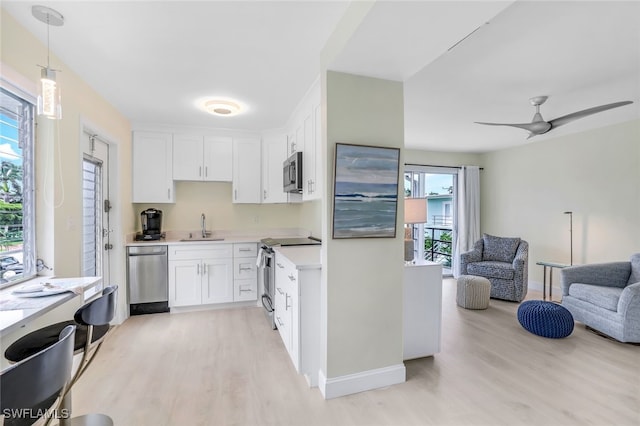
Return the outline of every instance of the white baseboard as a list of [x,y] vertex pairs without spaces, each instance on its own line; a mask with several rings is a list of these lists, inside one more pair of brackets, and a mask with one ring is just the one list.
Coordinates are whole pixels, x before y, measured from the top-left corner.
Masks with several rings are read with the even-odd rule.
[[333,378],[326,378],[325,373],[321,370],[319,371],[318,386],[324,398],[329,399],[383,387],[406,382],[406,370],[404,364],[398,364],[391,366]]
[[[543,282],[533,281],[530,280],[528,283],[528,287],[530,290],[534,290],[542,292],[543,290]],[[561,287],[561,283],[557,282],[553,282],[553,294],[558,295],[560,295],[562,290]],[[549,291],[549,285],[547,282],[547,294]]]
[[542,291],[543,289],[543,284],[542,282],[532,281],[530,280],[528,283],[528,288],[534,290],[538,291]]

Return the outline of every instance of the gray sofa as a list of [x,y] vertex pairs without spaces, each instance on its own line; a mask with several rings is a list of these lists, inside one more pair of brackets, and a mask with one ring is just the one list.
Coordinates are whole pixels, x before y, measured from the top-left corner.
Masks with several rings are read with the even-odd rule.
[[640,252],[631,256],[630,262],[614,262],[573,266],[561,270],[563,299],[561,304],[572,313],[575,320],[580,322],[621,342],[627,342],[640,343]]
[[528,243],[520,238],[511,238],[497,237],[484,233],[482,238],[475,243],[473,250],[460,254],[460,275],[469,275],[486,277],[491,283],[491,290],[490,297],[500,299],[519,302],[525,298],[528,290]]

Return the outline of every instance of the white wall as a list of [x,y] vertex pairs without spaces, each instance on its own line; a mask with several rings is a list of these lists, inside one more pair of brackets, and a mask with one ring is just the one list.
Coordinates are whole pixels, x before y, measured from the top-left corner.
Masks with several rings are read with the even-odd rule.
[[322,371],[328,379],[396,365],[402,365],[402,290],[403,262],[402,203],[398,203],[397,229],[396,238],[352,239],[332,239],[332,207],[335,148],[336,142],[403,148],[403,88],[401,83],[327,71],[326,80],[326,181],[323,208],[323,300],[323,322],[326,327],[323,345],[326,351]]
[[479,165],[482,160],[481,154],[466,153],[450,152],[432,151],[409,149],[404,150],[405,158],[405,163],[413,164],[443,166],[457,167],[465,165]]
[[[63,118],[59,122],[39,118],[35,145],[37,254],[50,266],[54,268],[53,273],[60,277],[77,276],[81,274],[82,251],[82,159],[81,142],[82,126],[88,124],[107,133],[109,141],[114,143],[117,155],[110,164],[119,172],[112,191],[118,196],[112,199],[113,206],[112,215],[113,221],[121,225],[112,241],[119,246],[113,256],[116,267],[112,281],[124,290],[125,276],[123,247],[124,236],[134,230],[133,209],[131,203],[131,127],[129,121],[53,54],[50,59],[52,68],[59,69],[58,78],[62,93]],[[40,68],[35,64],[42,64],[47,56],[47,48],[8,14],[2,10],[0,14],[1,24],[0,50],[3,76],[7,76],[5,66],[11,67],[11,74],[20,76],[24,90],[33,91],[40,76]],[[120,291],[119,296],[120,311],[125,309],[126,291]]]
[[[481,231],[502,236],[518,236],[530,242],[529,279],[535,283],[542,283],[542,267],[534,265],[536,261],[544,260],[568,263],[570,258],[569,216],[562,212],[573,211],[574,264],[620,260],[627,260],[631,254],[640,251],[640,119],[594,130],[541,141],[534,140],[525,145],[482,155],[481,192]],[[560,279],[556,276],[554,288],[559,286]]]

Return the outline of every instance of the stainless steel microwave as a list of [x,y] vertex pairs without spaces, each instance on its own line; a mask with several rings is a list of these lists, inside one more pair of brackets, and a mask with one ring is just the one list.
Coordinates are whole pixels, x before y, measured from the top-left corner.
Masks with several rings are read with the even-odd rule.
[[302,157],[302,152],[296,152],[283,163],[283,184],[284,192],[295,193],[303,193],[303,180]]

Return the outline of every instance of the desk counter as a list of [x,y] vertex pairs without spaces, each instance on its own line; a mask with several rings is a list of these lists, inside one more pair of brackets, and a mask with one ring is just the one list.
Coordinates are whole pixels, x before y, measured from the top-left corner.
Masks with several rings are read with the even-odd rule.
[[[81,294],[84,301],[84,293],[102,284],[102,277],[63,278],[37,277],[31,280],[0,290],[0,337],[3,337],[15,331],[57,307],[79,296],[74,290]],[[47,283],[69,289],[69,291],[59,294],[33,298],[21,297],[11,292],[23,286],[43,284]]]

